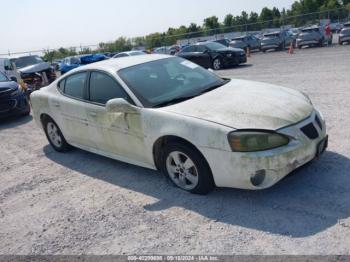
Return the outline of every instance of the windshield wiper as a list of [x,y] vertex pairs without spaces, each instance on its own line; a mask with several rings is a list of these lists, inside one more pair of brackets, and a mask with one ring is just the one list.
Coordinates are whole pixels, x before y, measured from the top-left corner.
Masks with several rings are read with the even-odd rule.
[[182,96],[184,97],[180,97],[169,100],[158,104],[153,107],[162,107],[173,104],[179,103],[190,99],[195,97],[197,96]]

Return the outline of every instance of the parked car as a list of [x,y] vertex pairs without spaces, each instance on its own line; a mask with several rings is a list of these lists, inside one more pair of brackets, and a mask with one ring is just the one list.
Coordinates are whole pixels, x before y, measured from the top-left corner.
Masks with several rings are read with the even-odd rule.
[[344,28],[340,31],[338,43],[341,45],[344,43],[350,43],[350,27],[346,27]]
[[331,23],[329,24],[330,28],[333,33],[336,33],[341,32],[339,31],[343,28],[343,24],[342,24],[338,22],[334,22],[336,23]]
[[115,59],[78,68],[70,72],[47,87],[33,93],[31,98],[34,120],[45,132],[49,142],[56,151],[65,152],[73,146],[119,160],[144,167],[163,171],[175,185],[189,192],[203,194],[207,193],[215,186],[256,190],[270,187],[297,168],[320,156],[326,149],[328,140],[325,122],[321,114],[316,110],[308,97],[297,90],[261,83],[244,80],[224,79],[193,63],[178,57],[161,55],[149,55]]
[[227,47],[221,44],[214,42],[202,42],[204,43],[199,43],[187,47],[177,54],[180,57],[184,58],[193,62],[206,68],[212,68],[215,70],[231,66],[236,66],[243,63],[247,63],[247,58],[244,50],[236,48]]
[[324,27],[320,26],[310,26],[312,27],[307,27],[302,29],[300,34],[299,35],[296,40],[296,44],[298,48],[302,48],[304,46],[317,46],[321,47],[328,42],[328,43],[332,43],[332,39],[327,39],[327,38]]
[[[53,82],[56,78],[56,74],[54,69],[49,63],[44,61],[43,59],[36,55],[29,56],[25,56],[9,60],[15,63],[16,67],[19,72],[22,79],[27,85],[29,90],[34,90],[39,89],[45,85]],[[47,78],[48,83],[44,83]],[[46,74],[46,79],[44,78]]]
[[16,80],[17,82],[17,75],[10,60],[11,59],[5,58],[0,58],[0,72],[4,73],[9,79]]
[[301,32],[302,31],[298,28],[291,28],[288,30],[290,34],[291,34],[294,39],[296,39]]
[[216,42],[221,44],[227,47],[229,47],[231,41],[227,38],[221,38],[223,39],[219,39],[212,41],[215,42]]
[[105,60],[109,58],[103,54],[86,54],[84,55],[80,55],[68,57],[65,58],[60,65],[61,76],[62,75],[70,71],[71,70],[81,66]]
[[112,57],[113,58],[117,58],[130,56],[145,55],[146,53],[142,51],[129,51],[125,52],[122,52],[117,54]]
[[29,106],[26,90],[23,89],[17,82],[13,81],[7,77],[4,73],[0,72],[0,118],[10,117],[16,115],[30,115],[30,104]]
[[294,44],[295,39],[293,38],[292,34],[287,31],[283,30],[284,31],[278,31],[264,34],[264,38],[261,41],[261,51],[265,52],[272,49],[281,51],[287,49],[291,44],[295,45]]
[[175,45],[171,46],[165,46],[157,48],[154,49],[152,53],[157,54],[165,54],[174,55],[180,51],[181,49],[182,48],[178,45]]
[[229,45],[231,47],[236,48],[240,48],[245,50],[246,52],[248,48],[251,50],[259,50],[261,45],[261,40],[256,37],[252,35],[246,35],[234,38],[233,38]]
[[345,28],[350,27],[350,22],[347,22],[343,24],[343,28]]

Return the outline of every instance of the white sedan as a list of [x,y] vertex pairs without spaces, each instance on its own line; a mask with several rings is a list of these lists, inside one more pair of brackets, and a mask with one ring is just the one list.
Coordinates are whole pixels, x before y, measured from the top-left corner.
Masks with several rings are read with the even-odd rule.
[[52,147],[59,152],[66,152],[73,146],[108,157],[144,167],[160,170],[169,177],[174,184],[187,191],[200,194],[208,193],[215,186],[257,190],[270,187],[297,168],[318,157],[325,151],[328,143],[324,118],[321,113],[316,110],[307,96],[295,90],[257,82],[231,79],[223,79],[195,64],[177,57],[162,55],[148,55],[120,58],[96,63],[75,69],[41,90],[32,93],[31,102],[35,120],[43,128]]

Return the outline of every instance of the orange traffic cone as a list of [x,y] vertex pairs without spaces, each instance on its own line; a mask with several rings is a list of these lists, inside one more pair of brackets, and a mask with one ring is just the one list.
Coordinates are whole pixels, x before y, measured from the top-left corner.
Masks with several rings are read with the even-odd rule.
[[246,49],[246,55],[247,57],[251,57],[250,49],[248,46]]
[[293,43],[291,43],[288,53],[292,55],[293,53],[294,55],[294,48]]

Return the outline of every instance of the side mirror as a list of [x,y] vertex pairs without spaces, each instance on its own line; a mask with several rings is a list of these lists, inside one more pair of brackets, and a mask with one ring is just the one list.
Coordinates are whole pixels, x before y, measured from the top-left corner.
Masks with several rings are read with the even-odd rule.
[[137,114],[139,113],[138,108],[132,105],[124,99],[122,98],[115,98],[117,99],[112,99],[107,102],[106,107],[107,112],[114,113],[120,113]]
[[12,81],[17,82],[17,78],[13,76],[11,76],[10,79]]
[[6,71],[10,71],[12,69],[7,65],[5,65],[4,68]]

